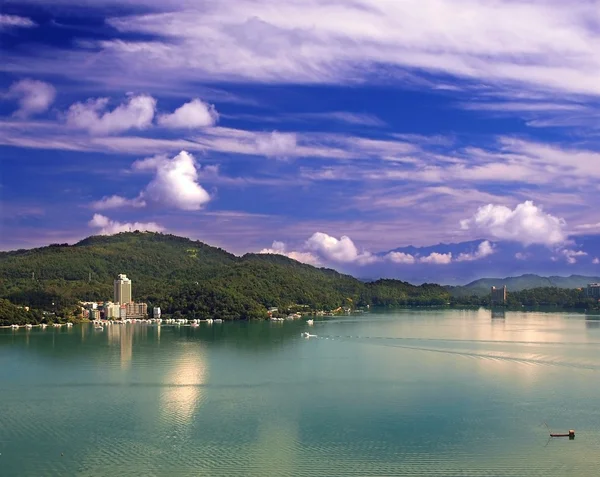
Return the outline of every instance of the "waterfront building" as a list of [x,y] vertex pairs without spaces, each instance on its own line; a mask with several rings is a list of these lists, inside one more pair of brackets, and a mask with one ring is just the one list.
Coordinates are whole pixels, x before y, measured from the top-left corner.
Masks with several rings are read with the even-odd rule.
[[161,308],[159,307],[154,307],[153,310],[153,318],[157,319],[161,318]]
[[88,315],[90,320],[98,320],[101,318],[100,311],[101,310],[95,309],[90,309],[89,311],[89,315]]
[[507,290],[506,286],[499,288],[493,286],[491,289],[491,305],[505,305],[507,300]]
[[114,282],[114,302],[123,305],[125,305],[132,302],[132,287],[131,280],[127,278],[126,274],[119,274],[117,278]]
[[595,298],[600,300],[600,283],[591,283],[587,285],[586,294],[587,298]]
[[145,318],[147,315],[147,303],[136,303],[132,302],[125,305],[126,309],[126,318]]
[[114,303],[108,302],[104,304],[104,315],[105,319],[116,319],[120,318],[120,305]]

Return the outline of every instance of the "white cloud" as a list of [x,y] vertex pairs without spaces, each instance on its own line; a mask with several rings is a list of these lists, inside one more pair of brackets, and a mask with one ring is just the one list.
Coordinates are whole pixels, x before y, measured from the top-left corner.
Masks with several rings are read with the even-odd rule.
[[530,256],[529,254],[520,252],[518,252],[515,254],[515,258],[518,260],[527,260]]
[[360,254],[352,240],[347,236],[343,236],[339,239],[321,232],[316,232],[306,241],[305,245],[307,249],[317,253],[321,256],[328,260],[336,262],[345,263],[358,262],[367,263],[371,257],[370,253]]
[[429,256],[419,257],[419,261],[423,263],[443,265],[451,264],[452,260],[452,253],[448,253],[444,254],[435,252],[432,252]]
[[101,235],[111,235],[123,232],[142,231],[157,232],[161,232],[165,229],[154,222],[148,222],[144,223],[140,222],[124,223],[112,220],[105,216],[100,214],[94,214],[93,218],[89,221],[88,225],[93,228],[99,229],[97,233]]
[[92,208],[99,210],[104,210],[120,208],[125,207],[131,207],[138,208],[143,207],[146,205],[145,201],[138,197],[134,199],[129,199],[116,195],[111,195],[113,196],[105,197],[98,201],[92,203]]
[[460,262],[463,261],[473,261],[481,259],[493,254],[495,251],[493,245],[487,240],[480,243],[476,251],[472,253],[462,253],[457,257],[456,261]]
[[156,101],[152,96],[143,95],[130,96],[126,102],[121,104],[111,111],[106,111],[110,99],[106,98],[89,99],[84,103],[79,102],[71,105],[66,114],[66,121],[68,126],[75,129],[83,129],[94,135],[105,135],[117,133],[132,129],[145,129],[151,126],[155,113]]
[[566,224],[564,220],[544,212],[531,201],[525,201],[512,210],[505,206],[489,204],[479,208],[473,217],[460,221],[461,229],[483,233],[498,239],[520,242],[526,245],[535,244],[553,245],[564,243],[567,238],[565,231]]
[[[141,198],[150,204],[154,203],[160,206],[172,207],[184,210],[200,210],[204,204],[210,201],[210,195],[198,182],[198,173],[194,157],[186,151],[182,151],[172,159],[164,158],[160,161],[155,158],[151,158],[152,167],[155,171],[155,177],[141,194]],[[138,163],[138,167],[142,167],[142,163]]]
[[300,252],[296,251],[286,252],[286,246],[284,242],[278,241],[274,241],[271,248],[262,249],[259,253],[262,254],[275,254],[287,256],[287,257],[309,265],[317,266],[321,265],[319,258],[315,255],[309,252]]
[[292,133],[282,133],[274,131],[268,135],[258,135],[256,138],[256,145],[258,153],[270,157],[284,159],[294,154],[297,146],[297,141],[296,134]]
[[14,27],[29,28],[37,26],[37,24],[29,18],[15,15],[0,14],[0,29]]
[[596,223],[582,224],[575,227],[576,229],[583,230],[599,230],[600,232],[600,222]]
[[417,261],[413,255],[401,252],[390,252],[384,257],[388,260],[394,263],[401,264],[413,264]]
[[144,79],[150,75],[182,81],[203,80],[286,82],[352,82],[379,77],[430,84],[428,79],[414,76],[413,72],[442,74],[444,79],[433,84],[434,88],[455,89],[459,88],[448,76],[462,78],[490,88],[494,85],[521,85],[532,90],[555,90],[598,95],[600,86],[596,80],[600,66],[598,48],[598,4],[595,0],[581,2],[516,0],[506,1],[464,0],[430,0],[327,2],[312,0],[281,2],[277,0],[222,0],[218,2],[185,2],[185,6],[158,13],[156,0],[142,0],[152,8],[151,12],[109,19],[108,23],[121,32],[149,35],[157,39],[139,41],[128,39],[98,41],[102,53],[79,66],[80,55],[72,55],[73,66],[90,69],[89,76],[110,77],[114,82],[122,75]]
[[586,252],[582,251],[578,251],[567,249],[563,249],[559,251],[563,257],[564,257],[568,264],[576,264],[577,262],[577,258],[580,257],[589,255]]
[[157,120],[159,125],[169,128],[178,129],[190,129],[214,126],[218,120],[219,116],[214,106],[206,103],[198,99],[194,99],[176,109],[173,113],[160,115]]
[[600,264],[600,259],[597,257],[593,259],[592,262],[592,263],[598,265],[596,264]]
[[54,101],[56,94],[56,89],[50,84],[42,81],[29,79],[23,79],[11,85],[6,95],[7,98],[16,98],[19,104],[19,108],[14,114],[14,116],[22,118],[28,117],[32,115],[42,113],[46,111]]
[[144,190],[135,198],[130,199],[117,195],[106,197],[91,204],[92,207],[98,210],[112,209],[126,207],[144,207],[148,205],[192,211],[201,209],[211,198],[208,192],[198,183],[199,173],[194,157],[186,151],[182,151],[171,159],[166,156],[159,155],[136,161],[132,165],[132,171],[153,173],[154,177]]
[[271,253],[284,255],[302,262],[314,265],[319,265],[323,263],[336,263],[365,265],[377,262],[381,259],[367,251],[360,253],[351,239],[347,236],[343,236],[339,239],[321,232],[316,232],[307,240],[303,244],[302,250],[298,251],[287,251],[287,247],[283,242],[277,241],[273,242],[271,248],[263,249],[258,253]]

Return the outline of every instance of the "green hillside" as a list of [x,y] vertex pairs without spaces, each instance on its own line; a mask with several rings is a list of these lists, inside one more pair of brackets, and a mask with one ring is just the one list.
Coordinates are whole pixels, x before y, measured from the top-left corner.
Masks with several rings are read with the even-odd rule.
[[498,279],[494,278],[485,278],[474,281],[464,286],[452,287],[447,287],[453,297],[462,297],[476,295],[480,296],[489,294],[492,286],[500,287],[506,285],[508,290],[514,292],[542,288],[562,288],[566,289],[585,288],[588,283],[596,282],[600,282],[600,277],[592,277],[577,275],[572,275],[568,277],[553,276],[547,277],[531,274],[527,274],[521,276]]
[[12,303],[66,315],[79,300],[112,300],[113,281],[117,274],[124,273],[132,280],[134,301],[146,301],[150,306],[159,306],[167,313],[180,313],[189,317],[220,317],[226,319],[264,318],[268,307],[286,308],[298,304],[313,309],[332,309],[341,306],[362,306],[369,305],[390,306],[410,304],[435,305],[449,301],[449,291],[438,285],[416,286],[396,280],[384,280],[368,284],[330,269],[320,269],[277,255],[250,254],[239,257],[197,241],[171,235],[145,232],[133,232],[107,236],[90,237],[74,245],[58,244],[36,249],[0,253],[0,298],[8,299]]

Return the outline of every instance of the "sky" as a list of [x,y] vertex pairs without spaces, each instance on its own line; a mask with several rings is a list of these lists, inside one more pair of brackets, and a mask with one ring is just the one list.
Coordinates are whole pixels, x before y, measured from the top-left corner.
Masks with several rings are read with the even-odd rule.
[[[547,260],[598,267],[600,251],[574,247],[575,237],[600,233],[600,0],[517,0],[179,0],[77,0],[4,0],[0,12],[0,250],[76,242],[86,236],[132,230],[160,231],[195,238],[238,254],[249,252],[280,253],[308,263],[377,274],[376,264],[400,278],[410,266],[426,267],[434,277],[437,268],[461,262],[476,263],[498,252],[497,243],[512,243],[524,247],[506,259],[523,261],[529,246],[548,249]],[[450,256],[435,244],[479,241]],[[428,247],[427,253],[405,251],[408,246]]]

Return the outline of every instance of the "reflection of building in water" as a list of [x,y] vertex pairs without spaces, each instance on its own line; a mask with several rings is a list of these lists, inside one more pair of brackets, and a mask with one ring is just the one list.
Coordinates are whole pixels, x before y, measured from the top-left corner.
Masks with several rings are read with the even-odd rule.
[[587,285],[586,294],[587,298],[595,298],[600,300],[600,283],[591,283]]
[[504,309],[495,309],[491,310],[491,318],[494,319],[503,319],[506,317],[506,313]]
[[119,356],[121,367],[124,369],[129,367],[132,359],[133,337],[134,327],[128,326],[121,326],[114,325],[105,327],[108,340],[109,346],[119,347],[120,351],[120,356]]
[[116,328],[120,328],[120,358],[121,368],[124,369],[128,368],[131,364],[132,356],[133,334],[133,328],[129,326],[122,326]]
[[491,289],[491,302],[492,306],[495,305],[505,305],[507,298],[507,291],[506,286],[499,288],[493,286]]

